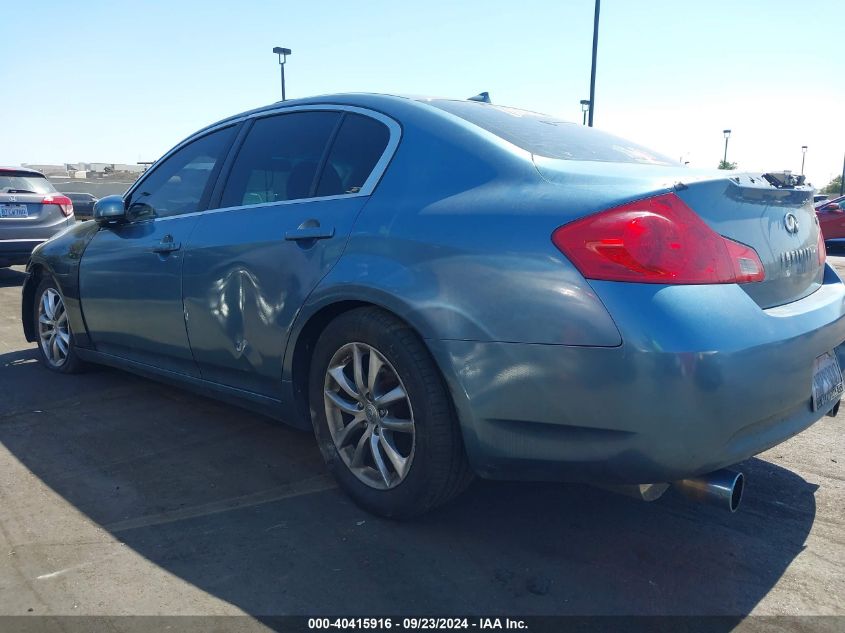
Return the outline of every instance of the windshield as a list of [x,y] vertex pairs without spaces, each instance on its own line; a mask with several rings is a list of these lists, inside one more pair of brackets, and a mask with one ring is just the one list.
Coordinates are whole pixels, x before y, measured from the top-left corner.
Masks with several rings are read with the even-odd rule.
[[41,176],[27,172],[6,172],[0,172],[0,193],[32,193],[43,194],[52,193],[56,191],[53,186],[46,177]]
[[464,119],[535,155],[556,159],[600,161],[673,165],[678,162],[649,149],[616,136],[595,129],[542,114],[518,109],[470,101],[432,100],[427,103]]

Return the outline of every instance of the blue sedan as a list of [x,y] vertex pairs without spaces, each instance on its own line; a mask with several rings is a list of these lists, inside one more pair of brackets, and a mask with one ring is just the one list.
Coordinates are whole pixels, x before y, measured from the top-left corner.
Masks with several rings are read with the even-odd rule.
[[812,203],[813,189],[766,174],[690,170],[644,147],[602,132],[536,113],[479,102],[370,95],[335,95],[278,103],[231,117],[198,131],[161,158],[124,196],[100,199],[92,220],[72,227],[34,250],[23,291],[22,324],[47,369],[75,373],[91,362],[118,367],[244,405],[314,432],[329,469],[358,504],[380,515],[402,517],[422,513],[458,495],[474,477],[576,481],[600,484],[653,500],[669,486],[735,511],[742,493],[742,474],[726,468],[791,437],[840,406],[845,332],[845,286],[828,265]]

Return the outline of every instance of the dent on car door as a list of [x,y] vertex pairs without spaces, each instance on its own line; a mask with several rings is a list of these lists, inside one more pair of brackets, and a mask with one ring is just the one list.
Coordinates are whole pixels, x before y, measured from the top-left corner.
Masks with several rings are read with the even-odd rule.
[[83,310],[89,333],[97,351],[187,375],[199,375],[187,341],[182,300],[181,279],[184,248],[198,219],[195,213],[206,206],[216,173],[234,137],[234,127],[230,126],[206,135],[179,148],[161,162],[131,191],[127,201],[127,221],[102,226],[88,246],[80,265],[80,291]]
[[372,184],[371,175],[385,153],[392,134],[386,124],[369,117],[348,112],[304,110],[257,119],[243,142],[222,192],[219,208],[204,214],[193,235],[184,268],[184,297],[191,348],[204,379],[274,398],[281,392],[282,358],[289,328],[303,301],[340,256],[354,220],[365,203]]

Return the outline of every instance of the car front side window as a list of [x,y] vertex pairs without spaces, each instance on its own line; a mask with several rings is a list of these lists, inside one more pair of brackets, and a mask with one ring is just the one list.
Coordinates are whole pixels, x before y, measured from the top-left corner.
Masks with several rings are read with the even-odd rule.
[[215,131],[185,145],[169,156],[146,177],[132,193],[128,206],[128,213],[134,218],[158,218],[176,216],[201,210],[201,206],[210,188],[212,174],[223,159],[234,134],[234,125],[221,130]]

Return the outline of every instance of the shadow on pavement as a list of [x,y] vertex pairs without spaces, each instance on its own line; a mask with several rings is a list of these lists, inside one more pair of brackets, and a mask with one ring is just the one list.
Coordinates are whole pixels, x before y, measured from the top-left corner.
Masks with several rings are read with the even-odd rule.
[[[692,504],[670,493],[651,505],[579,485],[479,482],[455,502],[414,522],[398,523],[377,519],[354,506],[328,479],[311,436],[238,409],[114,371],[56,378],[33,362],[29,351],[0,355],[0,385],[20,392],[11,407],[4,397],[0,412],[0,441],[26,467],[81,512],[156,565],[253,615],[300,614],[372,615],[395,614],[672,614],[747,615],[775,584],[803,546],[815,518],[815,487],[790,471],[756,458],[742,464],[748,479],[744,506],[736,515]],[[46,382],[56,386],[50,402],[40,398]]]

